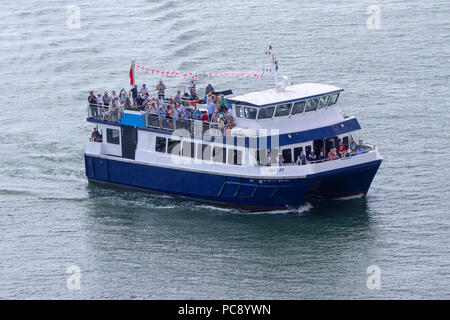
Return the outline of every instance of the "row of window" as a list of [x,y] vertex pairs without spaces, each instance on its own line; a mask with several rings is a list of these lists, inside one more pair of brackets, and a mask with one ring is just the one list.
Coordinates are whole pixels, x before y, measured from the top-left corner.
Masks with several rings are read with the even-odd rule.
[[162,137],[156,137],[155,146],[155,152],[167,153],[176,155],[180,155],[184,157],[196,158],[202,160],[212,161],[220,163],[225,163],[237,165],[242,165],[242,151],[230,148],[219,146],[214,146],[207,144],[191,142],[192,141],[179,141],[181,140]]
[[327,95],[311,99],[300,101],[293,103],[285,104],[281,104],[274,106],[263,107],[259,108],[236,105],[236,116],[241,118],[252,119],[268,119],[268,118],[292,115],[313,111],[319,109],[336,104],[340,93],[335,93],[337,94]]

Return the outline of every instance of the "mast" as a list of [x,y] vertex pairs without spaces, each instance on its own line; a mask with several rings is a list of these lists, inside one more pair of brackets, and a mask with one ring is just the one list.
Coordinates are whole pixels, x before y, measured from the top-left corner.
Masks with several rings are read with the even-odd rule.
[[270,60],[271,66],[264,71],[271,72],[273,72],[274,78],[274,82],[276,87],[278,87],[278,71],[279,67],[278,66],[278,62],[275,56],[274,50],[272,46],[270,45],[268,49],[265,53],[269,56]]

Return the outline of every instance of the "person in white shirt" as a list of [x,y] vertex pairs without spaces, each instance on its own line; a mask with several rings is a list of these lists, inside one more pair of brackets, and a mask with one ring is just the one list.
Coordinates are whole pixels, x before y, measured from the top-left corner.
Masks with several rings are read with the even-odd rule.
[[110,95],[111,107],[116,108],[118,107],[119,101],[119,97],[116,93],[115,90],[112,90],[112,94]]
[[143,86],[140,90],[141,93],[148,93],[148,90],[145,84],[143,84]]

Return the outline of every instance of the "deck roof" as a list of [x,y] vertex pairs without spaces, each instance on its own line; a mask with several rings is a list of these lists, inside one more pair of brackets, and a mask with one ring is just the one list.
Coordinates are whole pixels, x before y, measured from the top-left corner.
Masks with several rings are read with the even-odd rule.
[[227,100],[245,105],[258,106],[258,107],[283,103],[287,103],[322,95],[340,92],[344,91],[341,88],[331,85],[316,83],[302,83],[304,84],[290,85],[285,87],[284,91],[279,91],[274,88],[253,92],[242,95],[232,97]]

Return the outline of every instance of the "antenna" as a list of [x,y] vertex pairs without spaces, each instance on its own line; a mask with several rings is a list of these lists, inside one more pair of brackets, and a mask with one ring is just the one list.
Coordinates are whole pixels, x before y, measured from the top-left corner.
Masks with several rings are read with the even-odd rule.
[[[269,72],[273,72],[275,85],[278,90],[284,90],[285,85],[280,85],[278,82],[278,71],[279,67],[278,64],[278,60],[276,59],[273,47],[270,45],[268,49],[268,50],[264,53],[270,57],[271,66],[267,68],[265,68],[265,71]],[[286,78],[285,81],[283,82],[286,82]]]

